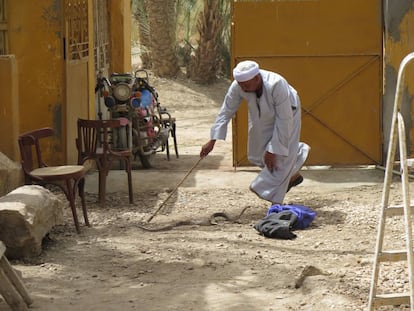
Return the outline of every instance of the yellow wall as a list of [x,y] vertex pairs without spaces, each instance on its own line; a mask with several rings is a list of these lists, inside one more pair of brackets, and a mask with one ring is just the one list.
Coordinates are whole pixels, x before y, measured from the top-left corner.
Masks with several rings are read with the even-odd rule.
[[9,53],[15,55],[18,67],[17,76],[19,88],[19,133],[45,126],[53,127],[57,134],[52,144],[48,148],[48,154],[53,154],[53,160],[58,161],[63,159],[61,138],[62,127],[63,81],[63,66],[61,22],[61,8],[59,1],[47,0],[40,0],[36,1],[8,1],[8,19]]
[[[56,134],[51,143],[44,146],[46,153],[45,159],[50,165],[63,163],[67,160],[66,141],[68,136],[73,136],[74,133],[68,134],[66,130],[66,76],[63,41],[64,34],[63,13],[64,0],[51,0],[21,1],[9,0],[7,4],[9,52],[13,57],[7,57],[0,62],[0,109],[0,151],[15,161],[20,161],[17,145],[18,135],[23,132],[46,126],[54,128]],[[111,48],[111,71],[131,71],[130,43],[131,23],[130,0],[109,0]],[[91,47],[87,73],[82,72],[88,76],[79,78],[88,80],[88,109],[90,117],[95,115],[95,97],[94,90],[96,75],[94,68],[94,60],[93,49]],[[93,48],[93,0],[88,0],[88,23],[89,45]]]
[[111,0],[110,3],[109,14],[110,24],[111,50],[111,72],[131,72],[131,15],[130,1],[126,0],[118,1],[120,0]]

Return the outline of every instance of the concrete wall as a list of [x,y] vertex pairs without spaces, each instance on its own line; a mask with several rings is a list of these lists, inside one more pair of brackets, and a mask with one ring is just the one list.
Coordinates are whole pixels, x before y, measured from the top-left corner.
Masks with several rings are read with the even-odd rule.
[[[399,67],[402,60],[406,55],[414,51],[414,2],[411,0],[401,0],[397,1],[391,0],[384,0],[384,7],[385,38],[384,47],[384,82],[383,111],[384,155],[388,150],[390,127],[395,97],[396,86]],[[414,130],[413,126],[414,116],[413,112],[414,104],[414,65],[408,65],[406,73],[406,83],[405,91],[403,95],[403,103],[402,110],[407,132],[407,149],[410,156],[414,156]]]

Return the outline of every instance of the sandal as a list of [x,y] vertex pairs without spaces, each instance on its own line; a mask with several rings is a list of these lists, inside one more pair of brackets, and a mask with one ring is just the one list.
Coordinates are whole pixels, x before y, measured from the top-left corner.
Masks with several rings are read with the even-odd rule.
[[304,179],[302,175],[299,175],[299,176],[289,183],[288,188],[286,192],[287,194],[291,188],[296,186],[302,183]]

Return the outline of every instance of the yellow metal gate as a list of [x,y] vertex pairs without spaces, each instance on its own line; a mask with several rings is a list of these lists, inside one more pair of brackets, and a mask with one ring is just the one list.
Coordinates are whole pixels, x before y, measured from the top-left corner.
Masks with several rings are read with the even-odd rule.
[[[382,163],[381,116],[382,76],[382,6],[380,0],[293,0],[250,2],[252,1],[232,1],[232,64],[244,59],[252,59],[258,62],[262,68],[275,71],[283,75],[297,90],[301,98],[302,106],[302,127],[301,140],[309,144],[312,149],[306,165],[356,165]],[[235,166],[247,165],[247,110],[244,104],[233,122],[233,161]]]

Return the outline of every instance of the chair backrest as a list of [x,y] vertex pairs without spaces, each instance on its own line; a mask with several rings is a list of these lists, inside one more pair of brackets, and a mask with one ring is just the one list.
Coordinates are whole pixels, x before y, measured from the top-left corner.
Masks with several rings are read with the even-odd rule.
[[81,119],[79,118],[77,122],[77,133],[76,145],[78,152],[78,164],[83,164],[87,160],[91,159],[92,160],[104,155],[111,149],[111,134],[113,130],[121,126],[120,120],[113,119],[109,120],[93,120]]
[[43,161],[39,139],[52,136],[54,135],[54,129],[47,127],[42,128],[20,134],[18,138],[18,142],[20,151],[22,168],[24,172],[26,181],[28,181],[28,176],[31,171],[36,168],[44,167],[48,165]]

